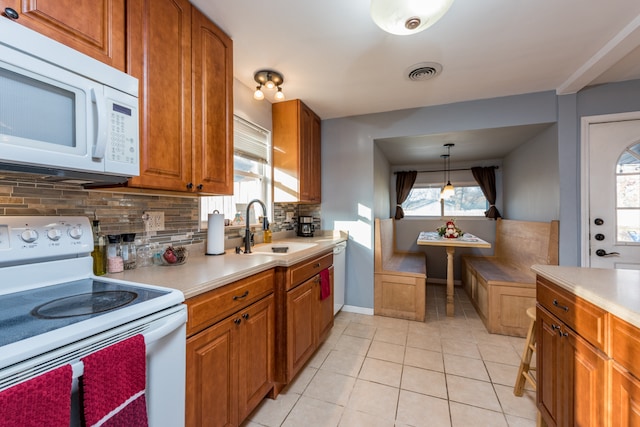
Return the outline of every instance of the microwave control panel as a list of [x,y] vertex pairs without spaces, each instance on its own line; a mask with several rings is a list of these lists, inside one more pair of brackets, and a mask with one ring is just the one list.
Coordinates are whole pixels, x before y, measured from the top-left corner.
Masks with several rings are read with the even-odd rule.
[[106,155],[109,160],[116,162],[138,165],[138,118],[134,108],[115,101],[108,102],[109,113],[108,122],[109,122],[107,151]]

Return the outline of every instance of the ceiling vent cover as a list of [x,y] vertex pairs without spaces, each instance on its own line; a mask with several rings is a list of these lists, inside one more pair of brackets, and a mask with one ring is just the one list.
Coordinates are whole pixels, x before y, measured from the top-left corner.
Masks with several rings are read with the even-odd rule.
[[442,65],[432,62],[424,62],[422,63],[414,64],[407,69],[407,78],[411,81],[424,81],[435,77],[441,73],[442,69]]

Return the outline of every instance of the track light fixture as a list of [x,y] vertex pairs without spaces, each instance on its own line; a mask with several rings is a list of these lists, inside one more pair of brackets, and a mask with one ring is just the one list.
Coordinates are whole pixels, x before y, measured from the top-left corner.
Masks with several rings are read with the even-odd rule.
[[262,87],[264,87],[270,90],[277,88],[277,92],[275,93],[274,98],[279,101],[284,100],[284,94],[281,87],[284,81],[282,74],[272,70],[260,70],[254,74],[254,79],[258,84],[254,93],[254,99],[261,100],[265,97]]
[[443,199],[449,198],[454,195],[454,187],[450,181],[450,148],[456,144],[448,143],[443,145],[447,148],[447,154],[440,155],[444,160],[444,178],[446,182],[441,191],[440,198]]

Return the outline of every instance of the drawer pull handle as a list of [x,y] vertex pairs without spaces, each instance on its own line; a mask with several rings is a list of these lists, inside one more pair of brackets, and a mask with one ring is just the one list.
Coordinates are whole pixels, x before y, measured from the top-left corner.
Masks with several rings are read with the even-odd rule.
[[559,330],[562,328],[558,325],[552,324],[551,327],[553,331]]
[[249,292],[247,289],[242,295],[238,296],[237,295],[233,296],[233,299],[234,301],[242,299],[247,297],[249,293]]
[[569,310],[569,307],[567,306],[560,305],[557,300],[558,299],[554,299],[553,301],[553,305],[559,308],[560,308],[566,312],[570,311]]
[[314,268],[318,268],[322,265],[320,263],[316,263],[314,266]]
[[248,313],[244,313],[243,315],[242,313],[242,317],[244,320],[248,320],[250,316]]
[[235,320],[234,318],[234,322],[237,326],[238,325],[240,324],[242,320],[240,318],[236,318]]

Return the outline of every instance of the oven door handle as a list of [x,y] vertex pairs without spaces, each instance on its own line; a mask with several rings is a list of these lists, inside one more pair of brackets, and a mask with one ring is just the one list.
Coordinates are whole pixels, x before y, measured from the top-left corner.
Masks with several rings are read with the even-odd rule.
[[[145,340],[145,344],[147,348],[147,353],[149,353],[149,347],[158,340],[184,325],[186,325],[187,315],[186,309],[181,309],[161,319],[154,320],[153,324],[163,323],[149,331],[143,332],[142,334]],[[82,361],[78,360],[71,364],[73,373],[72,376],[73,380],[80,378],[84,372],[84,365]]]
[[186,323],[187,315],[186,309],[182,309],[162,319],[154,321],[154,323],[158,323],[162,322],[164,323],[149,331],[146,331],[141,334],[144,336],[146,346],[148,347],[156,341],[162,338]]

